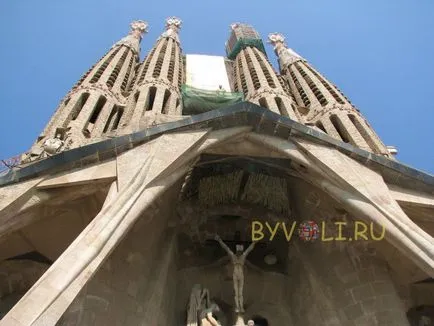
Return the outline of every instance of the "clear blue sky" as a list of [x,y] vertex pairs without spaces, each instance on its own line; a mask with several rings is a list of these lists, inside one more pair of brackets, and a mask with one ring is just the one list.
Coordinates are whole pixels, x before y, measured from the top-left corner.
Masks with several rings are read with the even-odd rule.
[[[141,19],[149,22],[150,28],[142,43],[142,59],[163,30],[165,17],[174,15],[179,16],[184,22],[181,32],[181,40],[184,53],[224,55],[224,44],[229,34],[229,24],[237,21],[251,23],[265,39],[269,32],[280,32],[286,35],[288,45],[305,57],[343,91],[361,111],[387,145],[396,145],[399,151],[398,158],[403,163],[430,173],[434,173],[434,147],[433,135],[434,113],[434,1],[430,0],[244,0],[124,1],[79,0],[69,1],[16,1],[1,1],[0,8],[1,69],[0,82],[1,127],[0,132],[0,158],[6,158],[26,151],[46,124],[61,99],[86,70],[107,51],[110,46],[128,32],[130,20]],[[272,48],[267,46],[269,56],[275,64]]]

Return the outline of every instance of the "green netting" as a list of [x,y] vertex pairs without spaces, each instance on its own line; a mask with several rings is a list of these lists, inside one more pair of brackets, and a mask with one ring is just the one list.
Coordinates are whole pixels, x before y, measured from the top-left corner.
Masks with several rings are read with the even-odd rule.
[[188,115],[198,114],[223,107],[235,104],[243,101],[244,99],[243,93],[229,92],[222,90],[210,91],[196,88],[186,85],[182,85],[181,89],[183,104],[183,114]]
[[266,53],[262,40],[260,39],[240,38],[236,43],[230,52],[229,53],[227,48],[227,57],[232,60],[234,60],[240,51],[245,48],[249,46],[251,46],[255,47],[265,54],[266,56]]

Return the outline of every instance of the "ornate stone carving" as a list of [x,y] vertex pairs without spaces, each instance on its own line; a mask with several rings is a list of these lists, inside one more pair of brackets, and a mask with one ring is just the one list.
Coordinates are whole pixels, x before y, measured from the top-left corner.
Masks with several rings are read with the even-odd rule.
[[269,42],[275,46],[279,43],[286,46],[285,42],[284,44],[285,38],[282,34],[278,33],[271,33],[268,35],[269,41]]
[[43,145],[43,148],[46,154],[53,155],[60,151],[64,144],[64,143],[65,142],[58,137],[54,137],[56,138],[51,138],[46,140]]
[[134,35],[139,38],[141,38],[143,34],[148,32],[148,23],[144,21],[140,20],[138,20],[130,23],[131,30],[130,34]]
[[180,19],[176,17],[170,17],[166,19],[166,31],[162,34],[160,38],[164,38],[168,37],[173,39],[174,40],[178,43],[179,43],[179,39],[178,32],[181,27],[182,23],[181,19]]
[[275,52],[279,59],[280,67],[284,68],[296,62],[304,59],[294,51],[292,49],[288,48],[284,41],[285,41],[285,37],[279,33],[272,33],[268,35],[269,42],[274,46]]
[[195,284],[192,289],[188,306],[187,319],[187,326],[200,326],[200,315],[203,310],[207,309],[210,305],[210,300],[209,293],[208,289],[202,288],[201,284]]
[[180,28],[182,24],[182,20],[180,18],[176,17],[173,16],[166,19],[166,27],[167,29],[172,28],[174,27],[178,29]]

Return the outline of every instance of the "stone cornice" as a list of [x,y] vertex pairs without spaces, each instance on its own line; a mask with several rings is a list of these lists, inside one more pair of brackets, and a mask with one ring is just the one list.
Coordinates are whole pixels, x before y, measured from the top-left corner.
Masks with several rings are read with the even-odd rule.
[[270,135],[286,140],[292,137],[302,137],[334,148],[358,161],[365,166],[369,166],[380,172],[385,180],[394,184],[414,188],[432,193],[434,189],[434,176],[385,157],[363,150],[348,143],[343,142],[305,125],[248,102],[244,102],[222,109],[217,109],[180,120],[155,126],[130,134],[105,140],[69,150],[25,166],[15,168],[0,177],[0,186],[8,185],[56,171],[62,171],[104,161],[114,157],[138,145],[156,138],[165,133],[180,131],[196,130],[202,128],[211,128],[216,130],[231,126],[253,126],[253,132]]

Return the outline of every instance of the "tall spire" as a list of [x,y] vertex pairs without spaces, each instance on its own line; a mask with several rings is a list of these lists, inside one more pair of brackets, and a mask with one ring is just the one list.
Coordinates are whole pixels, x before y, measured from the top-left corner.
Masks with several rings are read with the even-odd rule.
[[276,73],[267,58],[263,44],[259,35],[251,26],[240,23],[235,23],[231,25],[231,34],[226,46],[228,58],[235,60],[234,69],[234,90],[243,92],[247,101],[253,102],[274,112],[291,118],[296,121],[300,120],[295,104],[288,89]]
[[184,78],[184,69],[182,57],[182,51],[180,46],[179,33],[182,23],[180,19],[176,17],[170,17],[166,19],[166,29],[160,36],[138,70],[134,85],[132,85],[132,94],[128,102],[127,109],[127,113],[123,118],[120,125],[127,126],[132,130],[136,130],[154,124],[175,119],[182,115],[182,100],[180,91]]
[[303,119],[306,124],[314,125],[317,128],[335,138],[373,152],[389,156],[389,151],[364,118],[339,89],[316,70],[303,58],[285,44],[285,39],[283,35],[278,33],[272,33],[268,35],[269,41],[274,47],[275,53],[278,57],[281,74],[284,75],[299,106],[304,108],[305,115]]
[[89,69],[63,99],[44,130],[40,135],[23,161],[27,162],[48,156],[64,150],[80,146],[99,139],[109,132],[117,129],[126,103],[127,89],[133,78],[136,65],[139,59],[140,42],[147,29],[147,23],[139,20],[131,23],[131,30],[128,35],[115,44],[111,48],[93,67]]
[[140,53],[140,41],[142,40],[143,34],[148,32],[147,27],[148,29],[148,25],[145,21],[139,20],[130,23],[131,30],[127,36],[123,38],[112,47],[118,47],[116,46],[123,45],[128,46],[137,53]]

